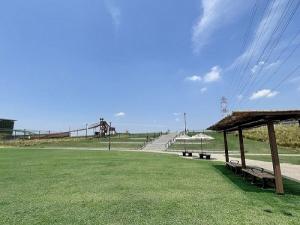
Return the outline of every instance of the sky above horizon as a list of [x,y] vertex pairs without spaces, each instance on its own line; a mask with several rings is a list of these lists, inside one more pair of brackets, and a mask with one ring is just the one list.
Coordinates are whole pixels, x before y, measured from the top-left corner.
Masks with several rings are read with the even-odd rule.
[[0,97],[1,105],[0,118],[10,118],[18,120],[15,127],[19,128],[62,131],[84,127],[86,123],[97,122],[100,116],[111,122],[120,131],[140,132],[183,129],[183,113],[187,112],[187,125],[190,130],[201,130],[221,119],[221,96],[227,97],[229,110],[300,109],[300,67],[299,63],[300,49],[300,0],[251,1],[217,0],[167,0],[163,1],[151,0],[31,0],[12,0],[0,2],[0,76],[1,80]]

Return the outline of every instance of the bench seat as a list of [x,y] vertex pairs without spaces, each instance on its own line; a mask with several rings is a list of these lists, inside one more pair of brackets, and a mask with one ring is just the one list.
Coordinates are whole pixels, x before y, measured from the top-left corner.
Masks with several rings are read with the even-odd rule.
[[229,161],[231,162],[226,162],[226,166],[235,172],[235,174],[237,174],[241,173],[242,167],[242,165],[238,162],[240,161]]
[[183,154],[181,155],[185,156],[192,157],[192,152],[187,152],[185,151],[181,153]]
[[204,157],[208,160],[212,159],[211,158],[211,154],[207,153],[199,153],[199,157],[200,159],[204,159]]
[[270,181],[272,181],[273,184],[275,181],[275,176],[267,172],[265,172],[263,168],[245,168],[247,169],[242,169],[243,175],[244,173],[244,178],[248,178],[246,177],[249,176],[252,178],[252,183],[255,183],[256,179],[258,179],[262,180],[262,188],[265,188],[267,186],[267,182]]

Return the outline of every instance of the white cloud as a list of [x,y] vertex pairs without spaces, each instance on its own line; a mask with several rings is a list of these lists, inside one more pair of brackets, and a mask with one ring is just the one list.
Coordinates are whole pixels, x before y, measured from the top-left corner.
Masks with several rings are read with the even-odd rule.
[[124,117],[126,114],[124,112],[120,112],[118,113],[117,113],[113,116],[118,117]]
[[264,89],[260,90],[256,92],[255,92],[251,95],[250,100],[255,100],[261,98],[269,98],[274,97],[279,94],[279,92],[270,90],[271,89]]
[[180,122],[180,119],[178,118],[175,119],[176,122]]
[[241,5],[238,1],[226,0],[202,0],[202,14],[199,18],[195,24],[192,29],[192,35],[193,49],[195,53],[198,53],[203,46],[207,44],[209,38],[215,31],[219,27],[227,23],[243,11],[243,9],[249,4],[243,2]]
[[[193,82],[200,82],[209,83],[217,81],[221,78],[221,74],[222,70],[219,66],[215,66],[211,68],[209,72],[208,72],[204,75],[202,77],[197,75],[189,76],[191,77],[186,77],[185,80]],[[201,92],[204,92],[208,89],[205,87],[201,89]]]
[[210,71],[206,74],[205,75],[203,79],[205,83],[208,83],[218,81],[221,77],[220,75],[222,70],[221,69],[221,68],[217,66],[213,66],[215,67],[212,67]]
[[180,116],[181,114],[182,113],[174,112],[173,115],[176,116]]
[[203,93],[207,91],[208,90],[207,87],[204,87],[200,89],[200,92]]
[[237,98],[240,102],[243,98],[243,95],[238,95]]
[[203,80],[202,79],[200,76],[194,75],[193,76],[187,77],[186,76],[186,80],[194,82],[198,82]]
[[264,66],[265,62],[264,61],[260,61],[260,62],[253,66],[251,70],[251,71],[253,74],[257,72],[257,70],[258,70],[262,67]]
[[268,70],[278,66],[280,62],[280,60],[277,61],[272,63],[270,63],[265,66],[265,70]]
[[117,6],[113,0],[106,0],[105,3],[106,8],[112,19],[113,24],[116,30],[120,26],[121,22],[121,11],[119,7]]

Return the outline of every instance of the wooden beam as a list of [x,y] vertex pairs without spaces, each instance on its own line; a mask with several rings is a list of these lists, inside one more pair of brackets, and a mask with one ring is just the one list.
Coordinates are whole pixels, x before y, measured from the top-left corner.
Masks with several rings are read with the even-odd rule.
[[275,178],[276,192],[278,194],[284,194],[283,182],[282,177],[278,152],[275,133],[274,124],[271,120],[267,124],[268,130],[269,140],[272,158],[273,169]]
[[239,135],[240,151],[241,160],[242,166],[242,168],[246,168],[245,156],[244,147],[243,137],[242,130],[241,128],[238,129]]
[[227,139],[227,135],[226,131],[223,131],[224,137],[224,142],[225,152],[225,156],[226,162],[229,162],[228,145]]

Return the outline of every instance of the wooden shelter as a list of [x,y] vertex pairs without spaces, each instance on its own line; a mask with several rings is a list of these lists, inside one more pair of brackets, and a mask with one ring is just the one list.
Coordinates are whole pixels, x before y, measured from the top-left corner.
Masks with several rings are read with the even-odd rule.
[[274,127],[274,123],[291,120],[296,120],[300,121],[300,110],[288,110],[283,111],[240,111],[234,112],[230,115],[226,117],[214,125],[207,129],[212,130],[223,132],[224,137],[224,141],[225,153],[226,162],[229,162],[228,146],[227,141],[227,133],[233,131],[238,131],[239,136],[240,150],[240,154],[241,158],[242,168],[246,168],[245,155],[243,139],[243,130],[257,127],[267,125],[273,168],[275,179],[276,193],[280,194],[284,194],[284,190],[280,165],[276,140],[276,136]]

